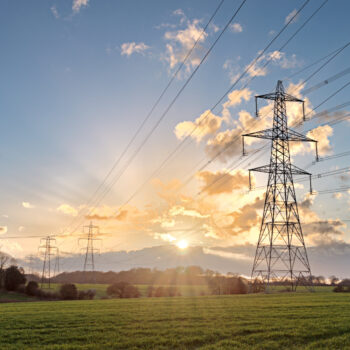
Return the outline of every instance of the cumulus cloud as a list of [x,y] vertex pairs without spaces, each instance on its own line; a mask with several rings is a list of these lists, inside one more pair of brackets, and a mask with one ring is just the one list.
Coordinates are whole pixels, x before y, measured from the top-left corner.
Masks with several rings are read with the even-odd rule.
[[74,216],[74,217],[78,215],[78,210],[68,204],[61,204],[57,209],[56,208],[57,212],[65,214],[65,215]]
[[128,43],[123,43],[121,46],[121,55],[125,55],[129,57],[131,55],[134,53],[144,54],[144,52],[150,48],[149,46],[142,42],[138,43],[134,42],[126,42]]
[[28,202],[22,202],[22,206],[27,209],[31,209],[36,207],[32,204]]
[[[197,173],[197,177],[202,180],[203,184],[201,191],[213,195],[224,193],[230,193],[235,190],[241,189],[248,186],[249,180],[248,172],[240,169],[231,172],[219,171],[216,172],[204,171]],[[254,179],[252,176],[253,183],[254,185]]]
[[285,24],[287,24],[293,17],[293,21],[292,19],[291,23],[295,23],[298,19],[299,15],[296,16],[297,12],[297,10],[295,9],[289,13],[286,17],[285,20]]
[[155,233],[154,236],[155,239],[160,239],[167,242],[173,242],[177,240],[174,236],[168,233]]
[[82,7],[84,7],[88,5],[89,0],[73,0],[72,7],[72,9],[74,13],[78,13]]
[[230,25],[230,29],[235,33],[241,33],[243,30],[242,25],[239,23],[234,23]]
[[106,206],[102,208],[99,208],[93,213],[85,216],[87,220],[104,220],[102,221],[111,220],[115,220],[122,221],[126,219],[128,214],[128,210],[122,210],[116,214],[116,210],[114,208],[106,207]]
[[[205,136],[215,134],[217,130],[221,127],[222,122],[222,118],[213,114],[209,109],[202,114],[193,122],[189,121],[185,121],[177,124],[175,128],[175,134],[178,139],[182,139],[189,135],[193,138],[199,143]],[[193,132],[194,128],[196,130]]]
[[314,203],[315,197],[307,193],[304,198],[299,205],[299,213],[302,220],[302,226],[303,232],[309,243],[314,244],[323,244],[333,240],[335,236],[340,237],[343,235],[343,231],[341,229],[345,227],[345,224],[341,220],[337,219],[321,219],[317,213],[312,209]]
[[[260,130],[271,127],[271,116],[266,116],[265,110],[269,109],[270,112],[270,107],[265,106],[260,109],[260,114],[264,117],[256,118],[246,111],[242,109],[238,114],[238,120],[235,121],[235,127],[218,133],[208,141],[205,150],[209,157],[215,157],[222,162],[226,162],[233,157],[242,154],[242,134],[250,131]],[[245,138],[245,143],[249,145],[255,142],[259,142],[259,139],[253,138]]]
[[302,62],[298,60],[296,55],[294,54],[288,57],[286,53],[276,50],[275,51],[269,52],[261,56],[256,62],[252,61],[250,64],[245,67],[245,69],[249,69],[247,73],[252,77],[255,76],[265,76],[267,73],[267,62],[278,66],[283,69],[289,69],[294,68],[300,66]]
[[[330,138],[333,134],[333,128],[328,125],[324,125],[315,128],[308,132],[306,136],[317,141],[318,141],[318,153],[320,156],[324,156],[328,154],[332,153],[332,148],[330,142]],[[292,155],[311,153],[315,154],[315,147],[314,143],[296,143],[292,142],[290,149]]]
[[54,4],[50,9],[53,15],[57,20],[60,16],[58,12],[57,8]]
[[233,220],[232,224],[229,227],[237,234],[249,231],[253,227],[259,225],[261,218],[259,214],[259,210],[263,209],[264,199],[261,197],[256,197],[254,201],[251,203],[246,204],[238,210],[235,211],[230,214]]
[[252,92],[249,88],[246,88],[239,90],[240,89],[234,90],[228,94],[228,101],[226,101],[223,105],[224,108],[227,108],[235,106],[241,104],[242,100],[249,101],[251,97],[252,93]]
[[[187,21],[187,25],[185,29],[183,29],[172,31],[167,31],[164,36],[164,37],[167,42],[166,47],[166,51],[164,56],[164,60],[168,63],[170,70],[173,70],[178,63],[183,61],[187,54],[189,50],[193,47],[194,43],[198,40],[198,44],[203,43],[206,39],[208,35],[207,33],[203,32],[203,28],[201,27],[200,20],[195,19],[192,21]],[[200,45],[197,45],[193,51],[191,55],[187,60],[185,64],[186,71],[188,72],[194,67],[198,65],[200,61],[199,53],[201,49]]]

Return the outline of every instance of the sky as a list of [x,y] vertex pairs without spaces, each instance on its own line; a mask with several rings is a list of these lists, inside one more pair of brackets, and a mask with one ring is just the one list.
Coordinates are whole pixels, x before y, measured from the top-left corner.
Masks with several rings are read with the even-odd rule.
[[[288,92],[306,101],[306,112],[311,119],[296,129],[319,141],[319,153],[322,158],[349,151],[348,133],[350,124],[345,118],[346,107],[333,112],[331,108],[349,101],[350,86],[331,96],[350,80],[347,72],[350,50],[348,46],[321,69],[329,54],[348,43],[350,2],[343,0],[328,1],[303,27],[303,24],[324,1],[309,1],[296,17],[292,18],[305,1],[247,0],[174,103],[168,107],[242,2],[225,0],[203,34],[203,29],[218,6],[220,1],[125,1],[91,0],[29,1],[5,0],[0,3],[0,40],[2,44],[0,95],[0,110],[2,118],[1,156],[0,249],[20,259],[40,253],[41,236],[54,235],[62,256],[77,255],[84,246],[84,226],[90,222],[99,227],[97,246],[103,254],[119,251],[131,251],[166,245],[200,247],[205,254],[224,259],[233,272],[238,257],[227,254],[226,249],[239,250],[239,258],[249,266],[258,236],[266,181],[266,175],[253,176],[254,190],[249,192],[247,169],[267,164],[270,155],[268,146],[255,157],[240,158],[242,150],[239,134],[271,127],[271,106],[261,103],[260,118],[254,116],[254,95],[272,92],[280,79]],[[307,182],[295,180],[306,245],[312,249],[311,269],[321,274],[323,267],[316,251],[328,253],[335,263],[327,273],[337,273],[345,262],[350,246],[350,234],[348,224],[350,195],[347,191],[327,194],[317,193],[322,190],[350,186],[349,172],[313,180],[314,195],[310,196]],[[350,166],[349,157],[333,158],[314,164],[315,152],[312,146],[296,144],[291,146],[292,160],[298,166],[316,175]],[[197,45],[125,154],[124,150],[197,39]],[[289,124],[301,121],[301,106],[287,104]],[[248,155],[267,143],[247,140]],[[263,54],[261,52],[292,17],[290,24]],[[232,90],[228,89],[246,69],[245,74]],[[164,163],[170,153],[181,144],[179,151]],[[312,118],[316,112],[324,112],[321,118]],[[108,268],[119,270],[113,261]],[[284,45],[300,27],[300,32]],[[110,173],[113,164],[121,157],[117,165]],[[338,79],[328,79],[339,73]],[[108,182],[102,184],[108,173]]]

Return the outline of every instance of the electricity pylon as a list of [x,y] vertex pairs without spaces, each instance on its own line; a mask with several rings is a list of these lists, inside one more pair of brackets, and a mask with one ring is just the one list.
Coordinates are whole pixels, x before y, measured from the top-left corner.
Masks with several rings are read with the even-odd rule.
[[30,255],[26,257],[26,259],[28,266],[28,270],[27,274],[32,275],[34,274],[34,261],[36,257],[34,255]]
[[91,221],[88,226],[84,226],[83,228],[83,232],[86,236],[79,239],[79,243],[82,240],[86,240],[86,247],[81,249],[85,251],[84,267],[83,268],[84,272],[89,271],[87,270],[94,272],[95,270],[95,262],[94,253],[99,251],[99,249],[95,249],[94,246],[94,241],[98,240],[102,240],[100,238],[96,238],[97,235],[99,235],[99,227],[93,225]]
[[39,251],[44,252],[44,257],[42,273],[41,284],[41,288],[43,288],[44,282],[46,279],[48,282],[48,288],[51,289],[51,283],[52,261],[52,257],[55,256],[57,257],[58,249],[56,246],[56,239],[51,236],[47,236],[47,237],[41,239],[39,249]]
[[251,170],[268,174],[268,179],[261,225],[252,271],[252,287],[262,283],[268,293],[272,285],[279,283],[291,286],[291,290],[295,291],[298,285],[312,286],[311,272],[298,211],[296,195],[293,180],[293,175],[310,175],[310,192],[312,192],[311,181],[311,174],[297,167],[291,163],[289,141],[313,142],[316,146],[316,159],[318,161],[317,142],[289,128],[286,113],[286,102],[295,102],[302,103],[303,117],[305,121],[304,101],[285,93],[282,82],[278,81],[275,93],[256,96],[256,113],[258,117],[258,99],[265,99],[274,101],[273,128],[243,135],[243,154],[244,152],[244,137],[252,137],[271,140],[271,152],[269,165],[249,169],[249,181]]
[[59,250],[57,247],[57,252],[55,260],[54,271],[54,276],[58,275],[60,272],[60,257]]

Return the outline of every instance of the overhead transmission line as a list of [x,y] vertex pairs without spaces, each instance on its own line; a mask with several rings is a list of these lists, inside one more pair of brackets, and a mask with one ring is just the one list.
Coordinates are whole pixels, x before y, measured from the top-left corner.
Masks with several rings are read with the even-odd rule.
[[[128,204],[142,189],[164,166],[172,157],[190,138],[201,124],[208,118],[210,114],[223,100],[227,95],[242,79],[247,73],[254,65],[261,58],[274,42],[284,31],[288,26],[294,19],[300,13],[310,0],[306,0],[296,13],[294,15],[282,28],[268,44],[258,55],[245,69],[241,74],[224,94],[220,98],[208,111],[204,116],[200,123],[196,124],[191,131],[167,156],[160,165],[146,180],[142,185],[137,188],[137,189],[121,207],[121,208]],[[324,1],[325,4],[328,0]]]
[[350,43],[350,42],[346,43],[346,44],[331,52],[325,56],[311,63],[305,67],[298,71],[290,75],[283,79],[291,80],[291,78],[296,76],[313,66],[316,65],[339,51],[339,53],[347,47]]
[[[290,42],[300,31],[317,13],[328,1],[329,0],[325,0],[304,22],[292,35],[292,36],[277,50],[281,52]],[[203,165],[201,167],[199,170],[200,171],[207,167],[210,164],[218,157],[229,148],[234,141],[241,137],[241,134],[238,134],[231,142],[231,143],[227,145],[224,149],[220,151],[213,157]],[[266,68],[268,64],[272,61],[273,57],[269,57],[269,58],[265,63],[261,69],[262,69]],[[255,77],[256,76],[252,76],[250,80],[243,86],[241,90],[248,86],[248,85]],[[321,69],[326,65],[330,63],[336,56],[336,55],[333,55]],[[190,176],[185,182],[184,186],[185,185],[190,182],[193,177],[194,176]],[[306,79],[303,83],[304,85],[310,78],[311,80],[311,76]],[[250,128],[252,128],[258,121],[256,120]],[[204,158],[195,166],[197,167],[205,158]],[[335,54],[339,54],[338,53],[339,50],[336,50]],[[320,72],[320,69],[316,70]],[[242,132],[243,134],[243,129]]]
[[[226,96],[243,77],[248,71],[264,54],[271,45],[291,22],[292,22],[295,17],[292,17],[291,19],[280,31],[270,42],[255,60],[250,64],[236,81],[232,84],[230,88],[223,96],[208,112],[200,123],[196,125],[191,132],[170,154],[150,177],[147,178],[147,179],[134,193],[121,207],[122,208],[130,202],[136,195],[148,182],[163,166],[173,155],[186,141],[191,136],[204,120],[208,117],[210,112],[217,107]],[[329,0],[325,0],[307,19],[279,49],[279,51],[283,50],[288,44],[300,31],[316,14]],[[303,5],[295,15],[296,17],[302,9],[306,6],[307,2],[306,1]],[[271,56],[262,68],[264,68],[268,65],[272,58]],[[254,79],[254,75],[245,85],[246,86]],[[210,164],[214,159],[210,159],[205,165],[206,166]],[[335,56],[325,64],[327,64],[337,56]],[[217,154],[215,158],[220,155]],[[334,52],[337,53],[338,49]],[[325,66],[324,64],[322,68]]]
[[[169,81],[160,94],[145,117],[140,124],[120,155],[113,164],[109,171],[107,173],[102,181],[90,197],[87,202],[87,206],[93,201],[95,197],[107,181],[127,152],[151,116],[170,87],[173,83],[188,60],[197,46],[200,41],[219,10],[223,4],[225,0],[221,0],[213,13],[210,18],[189,50],[175,71],[172,75]],[[71,222],[68,227],[72,225]]]
[[[236,163],[244,157],[242,156],[237,160],[235,160],[232,166],[223,174],[213,182],[200,191],[199,194],[203,193],[204,189],[205,190],[216,183],[216,182],[220,181],[220,179],[228,175],[233,169],[237,167]],[[350,82],[346,84],[342,87],[343,88],[337,90],[336,93],[333,93],[329,96],[325,98],[322,102],[317,105],[313,110],[314,111],[322,105],[337,93],[338,93],[348,85],[350,84]],[[267,147],[267,144],[261,148],[257,150],[246,158],[245,160],[246,160],[250,159],[248,158],[259,153]],[[302,121],[295,124],[294,127],[298,127],[304,122]],[[244,162],[244,158],[241,163],[239,165],[243,162]],[[312,130],[311,128],[309,131]],[[323,112],[319,113],[320,114]]]
[[[243,131],[234,138],[234,139],[213,157],[202,166],[192,175],[185,181],[184,186],[188,184],[192,179],[198,171],[201,171],[214,161],[218,157],[230,147],[231,147],[233,143],[239,139],[243,133]],[[312,116],[312,119],[319,117],[324,116],[327,112],[336,110],[344,107],[350,104],[350,102],[347,102],[332,108],[327,111],[323,111]],[[318,105],[310,111],[307,115],[314,111],[350,84],[348,83],[343,86],[343,87],[339,89],[334,93],[329,96]],[[233,168],[237,167],[236,163],[244,157],[242,156],[235,160],[232,164],[228,172],[233,170]],[[261,148],[252,154],[253,155],[261,151],[267,147],[266,145],[262,148]],[[303,123],[301,121],[294,126],[299,126]],[[245,161],[243,160],[239,165]],[[339,123],[339,120],[335,121]],[[245,159],[249,159],[250,155],[249,157]],[[225,174],[222,175],[225,176]]]
[[[97,200],[97,203],[93,206],[97,206],[104,197],[111,189],[124,173],[128,168],[131,163],[138,154],[160,124],[167,114],[171,108],[180,96],[192,79],[198,70],[204,62],[216,45],[229,26],[235,18],[247,0],[243,0],[239,6],[224,27],[218,36],[209,48],[199,63],[184,83],[170,103],[164,111],[138,147],[137,148],[121,170],[117,175],[112,181],[108,188],[103,192]],[[74,232],[78,229],[76,228],[72,231]],[[93,207],[90,211],[90,214],[93,210]]]

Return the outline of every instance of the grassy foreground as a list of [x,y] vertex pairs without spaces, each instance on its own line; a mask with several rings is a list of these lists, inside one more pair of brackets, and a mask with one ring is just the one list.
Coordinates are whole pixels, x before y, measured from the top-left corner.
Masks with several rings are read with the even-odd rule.
[[194,297],[125,299],[111,300],[42,302],[0,304],[0,349],[6,349],[137,349],[307,349],[350,349],[350,297],[348,293],[319,293],[286,294]]

